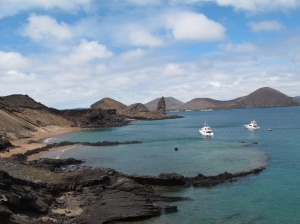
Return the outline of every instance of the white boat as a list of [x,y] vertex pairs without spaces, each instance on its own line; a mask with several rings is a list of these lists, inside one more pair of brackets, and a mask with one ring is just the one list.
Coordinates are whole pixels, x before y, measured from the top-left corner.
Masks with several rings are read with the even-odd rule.
[[214,134],[212,130],[206,123],[205,121],[204,125],[205,126],[200,129],[199,128],[199,132],[202,134],[200,135],[207,136],[213,136]]
[[244,125],[247,129],[256,130],[261,128],[257,125],[257,124],[255,120],[251,121],[251,122],[252,123]]

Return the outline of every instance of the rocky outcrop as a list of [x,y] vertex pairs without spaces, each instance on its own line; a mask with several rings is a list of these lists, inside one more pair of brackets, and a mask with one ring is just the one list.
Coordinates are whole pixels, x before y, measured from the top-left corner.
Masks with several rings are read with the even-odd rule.
[[114,109],[118,111],[125,109],[127,106],[120,102],[107,97],[96,102],[89,107],[92,109],[100,109],[105,110]]
[[[67,169],[65,172],[55,173],[45,170],[42,164],[46,162],[46,167],[50,164],[58,164],[53,160],[40,160],[37,166],[32,166],[32,164],[20,163],[14,160],[8,159],[1,159],[0,168],[0,220],[4,223],[18,223],[22,224],[37,223],[105,223],[119,221],[124,221],[148,218],[170,212],[177,212],[177,206],[160,205],[159,201],[174,201],[183,200],[186,198],[174,197],[167,197],[156,194],[153,187],[139,184],[133,180],[112,169],[86,167],[72,171]],[[63,165],[68,165],[70,164],[67,160],[59,162]],[[11,167],[17,168],[13,171]],[[155,201],[157,205],[153,205]]]
[[131,117],[139,115],[145,113],[149,112],[149,109],[148,111],[147,107],[140,103],[135,103],[137,104],[133,104],[127,107],[121,111],[120,110],[120,114],[121,114],[125,116]]
[[166,115],[166,105],[164,97],[162,97],[159,101],[157,105],[157,107],[156,112],[163,115]]
[[77,126],[83,128],[91,128],[108,127],[123,126],[128,124],[129,122],[125,120],[123,116],[118,115],[115,109],[101,110],[103,109],[81,109],[63,110],[59,110],[51,108],[51,112],[62,117],[67,120],[71,122],[73,126]]
[[198,174],[197,176],[193,177],[184,177],[183,175],[175,173],[163,173],[156,176],[146,176],[132,175],[128,175],[127,177],[136,181],[141,184],[144,184],[160,186],[183,186],[187,187],[191,186],[198,187],[211,187],[225,182],[229,182],[237,180],[237,178],[253,174],[258,174],[266,168],[265,167],[257,168],[252,170],[235,173],[230,173],[226,172],[213,176],[206,176],[202,174]]
[[[240,177],[261,172],[265,168],[254,169],[249,171],[236,173],[229,173],[225,172],[221,174],[213,176],[207,176],[200,174],[194,177],[185,177],[182,175],[174,173],[163,173],[157,176],[126,175],[109,168],[98,168],[84,167],[73,169],[74,165],[81,163],[83,161],[72,159],[61,160],[51,159],[42,159],[35,161],[27,161],[27,156],[22,154],[17,154],[10,158],[0,159],[0,219],[2,223],[30,224],[39,223],[111,223],[119,221],[127,221],[148,218],[171,212],[177,212],[177,206],[170,206],[166,203],[182,200],[187,200],[187,198],[160,195],[155,192],[155,186],[180,186],[211,187],[226,182],[236,181]],[[107,144],[105,142],[95,144]],[[86,143],[93,145],[94,143]]]
[[13,147],[13,146],[10,142],[6,137],[0,135],[0,152],[5,151],[11,147]]
[[[166,110],[168,111],[172,110],[176,110],[181,107],[184,103],[177,99],[173,97],[164,97],[166,106]],[[153,112],[156,111],[158,103],[161,99],[162,98],[157,98],[153,100],[145,104],[145,105],[148,109],[148,110]]]

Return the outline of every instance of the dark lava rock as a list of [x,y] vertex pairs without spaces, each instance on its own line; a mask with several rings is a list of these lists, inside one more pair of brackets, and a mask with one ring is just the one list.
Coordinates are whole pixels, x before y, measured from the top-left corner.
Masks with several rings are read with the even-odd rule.
[[0,135],[0,152],[2,151],[6,151],[8,148],[13,147],[13,146],[6,137]]
[[28,157],[26,155],[19,153],[18,154],[14,154],[9,158],[12,160],[19,162],[26,162]]
[[162,97],[159,101],[157,107],[156,112],[163,115],[166,115],[166,105],[164,97]]
[[60,172],[62,171],[61,167],[75,164],[80,164],[84,162],[85,161],[74,159],[75,158],[61,159],[56,159],[44,158],[40,158],[40,159],[26,162],[30,166],[31,166],[48,170],[52,172]]
[[[66,224],[77,223],[112,223],[120,221],[127,221],[145,219],[163,214],[177,211],[177,206],[170,206],[165,203],[183,200],[188,198],[163,196],[155,192],[155,186],[182,186],[211,187],[221,183],[234,181],[236,178],[261,172],[264,168],[255,169],[248,171],[236,173],[231,173],[225,172],[221,174],[213,176],[207,176],[200,174],[194,177],[188,177],[175,173],[164,173],[154,176],[125,175],[110,168],[101,168],[83,167],[77,170],[70,172],[50,172],[66,165],[81,163],[83,161],[72,159],[63,160],[43,159],[32,161],[26,161],[26,155],[18,154],[8,159],[0,158],[0,223],[15,223],[19,224],[48,223],[62,223]],[[108,145],[107,141],[100,144]]]

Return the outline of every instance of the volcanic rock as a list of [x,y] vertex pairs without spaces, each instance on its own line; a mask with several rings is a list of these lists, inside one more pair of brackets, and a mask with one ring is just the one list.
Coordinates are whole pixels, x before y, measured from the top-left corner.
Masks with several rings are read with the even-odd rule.
[[164,97],[162,97],[158,103],[157,106],[156,112],[163,115],[166,115],[166,105]]
[[[163,97],[165,98],[166,108],[167,111],[174,110],[176,110],[181,107],[184,103],[173,97]],[[159,102],[161,98],[157,98],[145,104],[149,111],[156,111],[158,103]]]
[[8,148],[13,146],[6,137],[0,135],[0,152],[2,151],[6,151]]
[[99,109],[79,109],[63,110],[59,110],[51,108],[51,112],[60,116],[69,121],[73,123],[73,126],[77,126],[83,128],[95,128],[106,127],[123,126],[128,124],[129,122],[124,120],[124,117],[117,114],[116,109],[109,109],[105,110]]

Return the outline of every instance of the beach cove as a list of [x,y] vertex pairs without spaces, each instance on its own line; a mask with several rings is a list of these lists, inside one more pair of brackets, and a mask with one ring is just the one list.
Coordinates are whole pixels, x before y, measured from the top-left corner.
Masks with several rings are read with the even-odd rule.
[[[264,164],[268,168],[258,175],[250,176],[231,183],[212,188],[160,189],[164,194],[168,195],[193,198],[192,201],[175,202],[179,209],[177,213],[168,214],[149,220],[144,223],[193,223],[201,221],[201,223],[229,223],[233,222],[268,223],[280,223],[284,222],[297,223],[299,218],[296,211],[300,205],[297,200],[296,191],[298,185],[297,170],[298,165],[297,160],[300,156],[296,150],[300,143],[297,137],[299,133],[298,122],[298,115],[299,107],[288,107],[284,108],[269,108],[223,111],[206,111],[182,112],[184,119],[170,121],[138,121],[129,126],[100,130],[87,131],[74,133],[53,140],[57,142],[75,138],[79,141],[96,141],[113,140],[124,141],[136,139],[142,141],[143,145],[133,146],[117,146],[97,148],[85,147],[76,147],[63,153],[60,157],[65,158],[72,157],[85,159],[85,165],[110,167],[127,174],[156,175],[162,172],[174,172],[190,176],[196,173],[211,175],[227,171],[239,171]],[[208,121],[215,134],[214,138],[203,138],[199,135],[198,130],[204,120]],[[261,127],[260,131],[252,132],[242,126],[248,123],[255,118]],[[179,148],[178,152],[173,151],[175,146]],[[269,128],[273,128],[270,133]]]
[[[115,141],[123,142],[135,139],[141,141],[141,144],[133,145],[89,146],[75,145],[64,148],[54,148],[49,152],[42,152],[34,157],[48,157],[65,159],[70,157],[84,160],[83,166],[91,166],[95,169],[114,169],[130,176],[135,174],[156,176],[161,173],[175,173],[191,178],[199,173],[206,175],[217,175],[225,172],[236,173],[262,167],[268,167],[263,172],[238,178],[214,187],[183,187],[179,185],[159,187],[154,187],[156,192],[166,197],[177,198],[188,198],[193,200],[176,200],[167,204],[172,212],[172,205],[178,208],[177,212],[165,214],[158,217],[143,221],[140,223],[234,223],[281,223],[287,220],[291,223],[296,223],[299,219],[296,211],[299,207],[296,194],[298,184],[297,173],[297,160],[300,156],[295,150],[299,144],[298,138],[297,115],[300,107],[287,107],[285,108],[272,108],[223,111],[203,111],[181,112],[184,119],[151,121],[135,121],[129,126],[78,131],[67,134],[54,136],[50,135],[43,139],[49,144],[66,141],[90,142]],[[216,137],[210,138],[203,137],[197,132],[202,123],[200,120],[207,120],[214,131]],[[255,117],[261,127],[259,131],[252,132],[242,127]],[[182,176],[174,176],[181,181]],[[154,181],[147,178],[148,184]],[[286,141],[280,141],[282,136]],[[293,130],[292,134],[286,130]],[[173,150],[176,145],[178,151]],[[246,122],[245,117],[250,117]],[[270,133],[269,128],[273,128]]]

